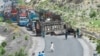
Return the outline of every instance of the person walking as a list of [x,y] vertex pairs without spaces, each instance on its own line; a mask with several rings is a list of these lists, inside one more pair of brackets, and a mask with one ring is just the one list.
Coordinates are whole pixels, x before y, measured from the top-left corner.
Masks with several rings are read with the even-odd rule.
[[53,52],[54,50],[54,43],[52,41],[51,44],[50,51]]

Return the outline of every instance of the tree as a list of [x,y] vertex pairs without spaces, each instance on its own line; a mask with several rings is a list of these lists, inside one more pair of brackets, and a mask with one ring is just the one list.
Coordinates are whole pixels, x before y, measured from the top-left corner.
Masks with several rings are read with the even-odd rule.
[[7,44],[5,41],[1,43],[2,47],[5,47]]

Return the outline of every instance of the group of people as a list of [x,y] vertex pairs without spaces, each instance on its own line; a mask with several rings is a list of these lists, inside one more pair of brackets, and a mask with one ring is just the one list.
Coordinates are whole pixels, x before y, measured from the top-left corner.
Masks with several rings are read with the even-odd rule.
[[[38,56],[45,56],[45,55],[44,51],[40,52],[39,51]],[[34,54],[33,52],[32,56],[36,56],[35,52]]]
[[[51,42],[50,51],[53,52],[54,52],[54,44],[55,43]],[[40,52],[39,51],[38,56],[45,56],[45,55],[44,51]],[[32,55],[32,56],[36,56],[34,52]]]
[[81,38],[82,37],[82,33],[78,27],[76,30],[72,28],[72,27],[65,24],[64,26],[65,32],[65,37],[67,40],[67,36],[70,34],[73,34],[76,39],[76,37]]
[[40,52],[39,52],[38,56],[45,56],[45,55],[44,51]]
[[[76,32],[75,30],[71,28],[72,29],[66,30],[65,35],[66,40],[68,35],[68,34],[73,33],[74,37],[77,38],[75,37],[81,38],[82,36],[82,34],[79,28],[76,29]],[[71,31],[71,32],[70,33],[70,31]]]

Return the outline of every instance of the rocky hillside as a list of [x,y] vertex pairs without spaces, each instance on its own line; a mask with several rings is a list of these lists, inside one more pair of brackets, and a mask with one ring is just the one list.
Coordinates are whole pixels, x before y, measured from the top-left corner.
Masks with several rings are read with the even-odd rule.
[[77,24],[87,22],[89,23],[90,21],[96,19],[96,20],[100,18],[100,11],[99,13],[100,9],[100,4],[99,0],[32,0],[29,4],[33,5],[32,6],[32,8],[37,9],[35,10],[43,9],[51,11],[58,14],[62,15],[62,20],[63,18],[65,22],[69,22],[74,25]]

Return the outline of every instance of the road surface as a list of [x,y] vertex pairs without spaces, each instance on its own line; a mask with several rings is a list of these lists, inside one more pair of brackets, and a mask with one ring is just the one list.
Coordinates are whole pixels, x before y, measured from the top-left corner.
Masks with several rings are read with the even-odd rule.
[[[65,36],[46,36],[45,39],[46,42],[45,46],[46,44],[45,49],[45,53],[46,55],[44,56],[83,56],[83,49],[81,45],[78,41],[77,39],[73,38],[73,36],[69,36],[67,40],[66,41]],[[54,42],[55,51],[54,52],[50,52],[50,45],[51,41]]]

